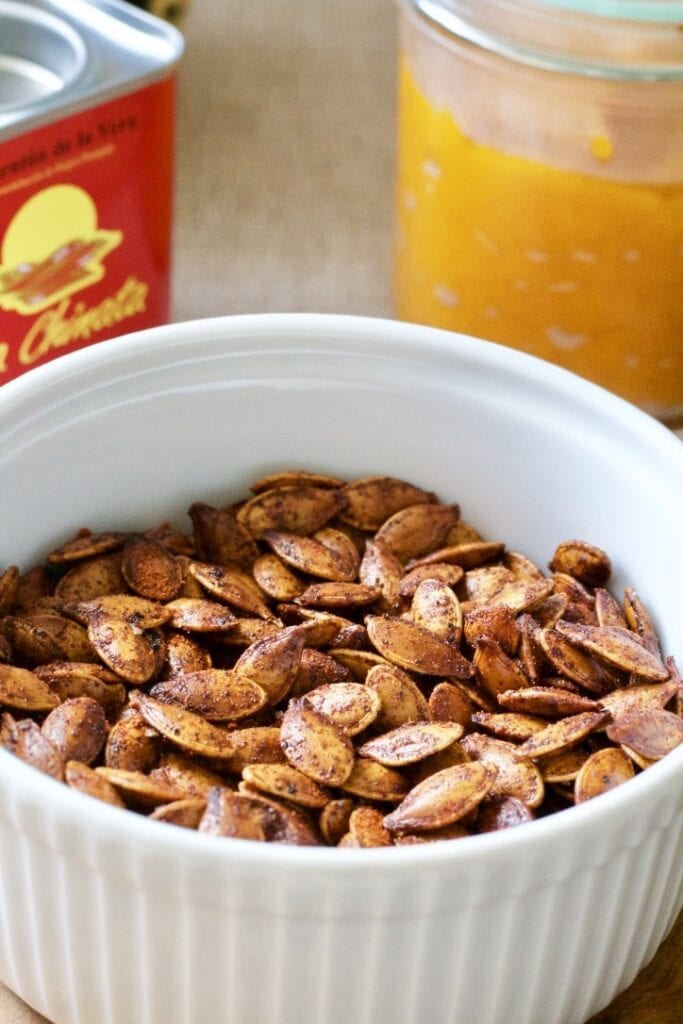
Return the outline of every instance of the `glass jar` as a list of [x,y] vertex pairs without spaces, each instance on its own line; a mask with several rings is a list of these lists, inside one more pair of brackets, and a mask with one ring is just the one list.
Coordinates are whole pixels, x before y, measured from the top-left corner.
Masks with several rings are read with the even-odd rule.
[[395,286],[396,314],[402,319],[435,325],[516,347],[561,365],[612,390],[667,422],[683,424],[683,3],[660,0],[401,0],[401,42]]

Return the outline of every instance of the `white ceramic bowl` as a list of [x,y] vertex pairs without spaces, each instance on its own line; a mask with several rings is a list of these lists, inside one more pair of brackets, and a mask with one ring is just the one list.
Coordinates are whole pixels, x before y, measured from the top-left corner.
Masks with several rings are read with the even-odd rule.
[[[24,999],[58,1024],[513,1024],[581,1024],[631,982],[667,934],[682,904],[683,748],[627,784],[598,799],[526,826],[457,842],[368,851],[286,847],[217,839],[148,821],[71,791],[0,751],[0,977]],[[680,528],[683,448],[661,425],[591,385],[511,350],[428,329],[378,320],[271,314],[169,326],[92,347],[35,370],[0,390],[1,558],[27,566],[76,527],[153,525],[173,512],[182,526],[191,500],[227,501],[242,495],[249,480],[279,466],[319,468],[347,477],[385,471],[411,480],[462,504],[464,516],[544,564],[559,540],[578,536],[606,548],[615,562],[614,587],[633,582],[656,617],[667,652],[683,657],[683,532]]]

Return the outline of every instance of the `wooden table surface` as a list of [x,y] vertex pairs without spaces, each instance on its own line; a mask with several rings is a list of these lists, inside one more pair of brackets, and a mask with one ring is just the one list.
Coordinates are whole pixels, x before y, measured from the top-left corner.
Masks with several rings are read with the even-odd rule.
[[[187,46],[179,77],[177,188],[173,319],[180,320],[231,313],[296,310],[391,316],[390,279],[394,152],[394,90],[396,27],[394,0],[261,0],[239,5],[222,0],[194,0],[183,25]],[[683,1019],[683,914],[659,953],[632,986],[590,1024],[680,1024]],[[45,1020],[0,984],[0,1024],[39,1024]],[[164,1024],[131,1020],[131,1024]]]

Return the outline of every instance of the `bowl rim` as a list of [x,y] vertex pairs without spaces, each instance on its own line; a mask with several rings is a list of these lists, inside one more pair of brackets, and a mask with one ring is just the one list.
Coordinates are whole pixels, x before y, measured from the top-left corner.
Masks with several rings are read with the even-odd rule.
[[[192,362],[200,358],[202,348],[249,336],[251,352],[256,338],[267,341],[269,348],[310,347],[314,338],[322,348],[333,337],[364,351],[400,353],[437,362],[460,360],[521,379],[529,386],[561,393],[576,409],[580,407],[624,434],[625,444],[629,434],[668,462],[683,480],[683,444],[667,428],[637,407],[564,369],[517,350],[440,329],[378,317],[308,313],[267,313],[230,315],[175,323],[125,335],[67,354],[31,370],[0,387],[0,439],[4,420],[11,422],[23,406],[39,405],[42,413],[66,401],[59,389],[90,379],[93,388],[106,368],[124,377],[138,374],[139,368],[129,369],[130,356],[144,353],[153,361],[162,352],[165,365],[173,358]],[[512,829],[468,837],[468,842],[441,842],[351,852],[329,847],[292,846],[213,837],[182,828],[163,828],[141,815],[121,810],[77,792],[44,775],[0,747],[0,787],[7,787],[9,794],[38,806],[49,800],[49,816],[77,825],[100,825],[108,836],[152,851],[186,853],[199,863],[228,862],[238,865],[278,865],[303,872],[317,870],[355,876],[368,870],[410,870],[414,865],[494,859],[572,835],[578,829],[597,829],[622,815],[626,821],[630,806],[652,800],[683,781],[683,746],[647,770],[603,796]],[[186,349],[191,340],[194,357]]]

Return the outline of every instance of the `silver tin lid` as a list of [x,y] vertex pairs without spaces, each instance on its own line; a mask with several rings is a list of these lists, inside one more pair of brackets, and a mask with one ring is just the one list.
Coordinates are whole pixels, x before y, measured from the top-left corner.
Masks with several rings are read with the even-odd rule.
[[151,16],[122,0],[0,0],[0,140],[113,97],[167,74],[183,53],[183,39],[179,32],[166,22]]

